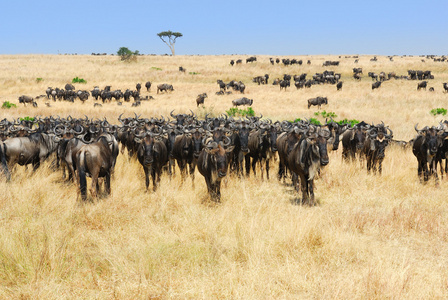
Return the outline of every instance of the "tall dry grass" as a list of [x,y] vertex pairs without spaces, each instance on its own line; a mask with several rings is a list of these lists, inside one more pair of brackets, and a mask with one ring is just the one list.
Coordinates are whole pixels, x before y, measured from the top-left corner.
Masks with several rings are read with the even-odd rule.
[[[242,179],[228,175],[222,188],[222,204],[209,202],[203,178],[197,173],[193,190],[190,178],[181,185],[179,175],[171,179],[164,174],[158,192],[145,193],[144,174],[138,162],[128,160],[127,155],[119,155],[112,183],[112,194],[108,197],[103,195],[93,203],[80,203],[75,185],[62,181],[61,172],[51,169],[51,159],[33,174],[30,168],[16,167],[10,183],[0,182],[0,298],[65,299],[115,298],[122,299],[172,298],[233,299],[300,299],[304,298],[359,299],[393,298],[400,299],[446,298],[448,294],[447,250],[448,230],[446,195],[447,185],[445,177],[437,188],[434,183],[420,184],[417,177],[416,160],[410,150],[388,148],[381,176],[367,175],[365,166],[341,161],[341,150],[330,154],[330,163],[316,182],[316,195],[320,204],[313,208],[293,204],[297,195],[290,186],[278,182],[273,175],[270,180],[261,181],[259,176]],[[110,85],[114,89],[134,88],[137,82],[173,83],[174,93],[156,95],[154,86],[150,93],[156,100],[143,103],[140,108],[118,107],[114,102],[95,109],[91,98],[83,105],[79,103],[51,102],[52,107],[44,107],[44,100],[38,100],[39,108],[20,106],[16,109],[0,110],[1,118],[13,118],[38,115],[87,116],[115,121],[118,115],[168,116],[170,111],[221,114],[232,105],[230,101],[241,95],[216,96],[217,80],[241,80],[247,84],[247,97],[254,99],[254,111],[274,120],[313,116],[316,109],[307,110],[306,100],[317,95],[329,96],[329,104],[324,110],[336,112],[338,119],[346,118],[378,123],[383,121],[392,128],[396,139],[409,140],[415,135],[414,124],[436,125],[440,119],[429,114],[431,108],[447,106],[447,95],[441,92],[442,82],[448,82],[447,65],[413,57],[396,57],[393,63],[383,56],[375,63],[363,56],[356,66],[351,59],[342,58],[340,67],[321,67],[323,60],[340,60],[334,56],[296,57],[313,62],[310,66],[271,66],[267,56],[258,57],[257,63],[231,67],[228,61],[245,56],[179,56],[173,57],[145,56],[130,64],[120,62],[118,57],[25,55],[21,56],[0,56],[0,103],[7,100],[18,104],[17,97],[23,94],[35,96],[43,94],[47,86],[62,87],[75,76],[88,80],[86,85],[74,84],[79,89]],[[313,73],[333,69],[343,74],[344,88],[339,93],[334,86],[314,86],[310,89],[280,91],[276,85],[258,86],[251,82],[252,77],[268,73],[272,79],[286,74]],[[428,86],[435,86],[436,92],[416,91],[417,81],[387,81],[379,90],[371,91],[371,79],[365,78],[359,83],[351,80],[352,67],[363,67],[363,71],[393,71],[401,75],[409,69],[432,70],[435,77]],[[208,92],[204,108],[196,108],[195,95]],[[186,75],[178,71],[179,65],[187,69]],[[273,161],[271,171],[274,175],[278,166]]]

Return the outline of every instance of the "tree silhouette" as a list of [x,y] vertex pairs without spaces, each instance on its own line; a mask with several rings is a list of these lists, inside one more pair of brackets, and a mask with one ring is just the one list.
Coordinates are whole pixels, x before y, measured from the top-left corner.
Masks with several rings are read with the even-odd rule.
[[157,34],[162,41],[169,47],[171,51],[173,56],[175,55],[175,45],[176,39],[183,36],[183,34],[179,32],[165,31],[164,31]]

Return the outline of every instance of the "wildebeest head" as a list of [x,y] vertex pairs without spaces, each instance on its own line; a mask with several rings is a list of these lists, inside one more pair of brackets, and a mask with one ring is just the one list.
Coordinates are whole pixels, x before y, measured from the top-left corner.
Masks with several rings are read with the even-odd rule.
[[[392,139],[393,133],[391,129],[387,127],[374,127],[368,131],[369,138],[370,142],[370,151],[375,152],[376,154],[376,158],[381,159],[385,158],[385,150],[391,139]],[[386,132],[389,131],[389,133]]]
[[202,141],[204,133],[205,132],[203,128],[198,128],[191,132],[192,142],[193,140],[193,145],[194,153],[193,151],[194,158],[198,158],[200,153],[202,149]]
[[143,157],[143,166],[147,166],[151,165],[154,161],[154,151],[155,151],[154,147],[155,139],[156,135],[152,133],[146,132],[138,134],[137,133],[134,139],[136,143],[140,144],[138,151],[140,156]]
[[228,163],[228,159],[226,153],[233,151],[234,146],[230,146],[230,138],[226,137],[226,141],[217,143],[218,142],[212,141],[208,142],[204,147],[205,151],[211,156],[211,162],[217,173],[218,180],[225,177],[227,173]]

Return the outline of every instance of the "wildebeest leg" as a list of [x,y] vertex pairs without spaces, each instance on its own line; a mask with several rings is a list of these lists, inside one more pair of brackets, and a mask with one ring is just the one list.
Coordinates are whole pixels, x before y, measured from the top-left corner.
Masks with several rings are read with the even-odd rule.
[[316,203],[315,204],[314,187],[314,180],[309,180],[308,183],[308,189],[310,198],[309,203],[309,204],[314,206]]
[[266,159],[266,175],[268,181],[269,179],[269,159]]
[[40,164],[40,160],[41,159],[37,158],[32,161],[33,171],[35,171],[39,168]]
[[145,179],[146,191],[148,190],[149,184],[149,168],[145,167],[143,167],[144,169],[145,175]]
[[110,181],[111,179],[111,175],[108,171],[105,176],[105,190],[108,195],[110,195],[111,191]]
[[302,193],[302,204],[308,203],[309,201],[308,197],[309,193],[308,188],[308,183],[305,177],[306,176],[300,175],[300,181]]
[[252,168],[254,175],[255,178],[256,176],[256,165],[258,161],[258,159],[254,157],[252,163]]
[[153,191],[155,192],[157,188],[158,183],[157,174],[155,168],[151,168],[151,174],[153,182]]
[[246,155],[245,158],[245,164],[246,172],[246,176],[249,177],[250,173],[250,156]]
[[192,184],[193,190],[195,187],[194,182],[195,176],[194,172],[195,172],[196,165],[196,161],[193,161],[189,166],[189,171],[192,182]]

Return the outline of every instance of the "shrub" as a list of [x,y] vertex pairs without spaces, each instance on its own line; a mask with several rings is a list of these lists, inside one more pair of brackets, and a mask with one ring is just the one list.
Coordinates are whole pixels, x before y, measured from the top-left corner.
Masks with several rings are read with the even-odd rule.
[[[322,125],[320,121],[314,118],[310,118],[309,120],[308,118],[309,123],[315,125]],[[295,123],[300,121],[303,119],[297,118],[292,122]]]
[[435,116],[438,115],[446,115],[447,113],[447,109],[441,108],[434,108],[436,109],[432,109],[430,112],[431,114]]
[[43,78],[36,78],[36,83],[39,83],[43,81]]
[[233,107],[226,111],[226,112],[228,116],[232,116],[233,117],[238,116],[242,117],[247,116],[255,116],[255,111],[251,108],[253,107],[249,107],[246,109],[239,109],[235,107]]
[[157,67],[151,67],[151,69],[159,71],[162,71],[162,69]]
[[123,61],[129,62],[133,61],[133,62],[137,61],[137,55],[139,55],[139,51],[137,50],[134,52],[133,52],[126,47],[122,47],[117,51],[117,55],[119,55],[122,62]]
[[333,112],[326,112],[325,110],[321,112],[315,112],[314,115],[317,116],[321,115],[324,118],[335,118],[338,116]]
[[201,73],[195,72],[189,72],[190,75],[197,75]]
[[72,79],[72,83],[87,83],[87,81],[82,78],[80,78],[76,77]]
[[341,125],[348,124],[352,127],[356,124],[360,123],[359,121],[355,119],[349,120],[346,118],[343,120],[337,121],[335,122]]
[[8,102],[10,101],[7,101],[3,102],[3,103],[1,108],[4,109],[16,108],[17,106],[13,103]]
[[34,119],[36,118],[27,116],[19,119],[21,120],[19,121],[29,121],[33,122],[36,120]]

